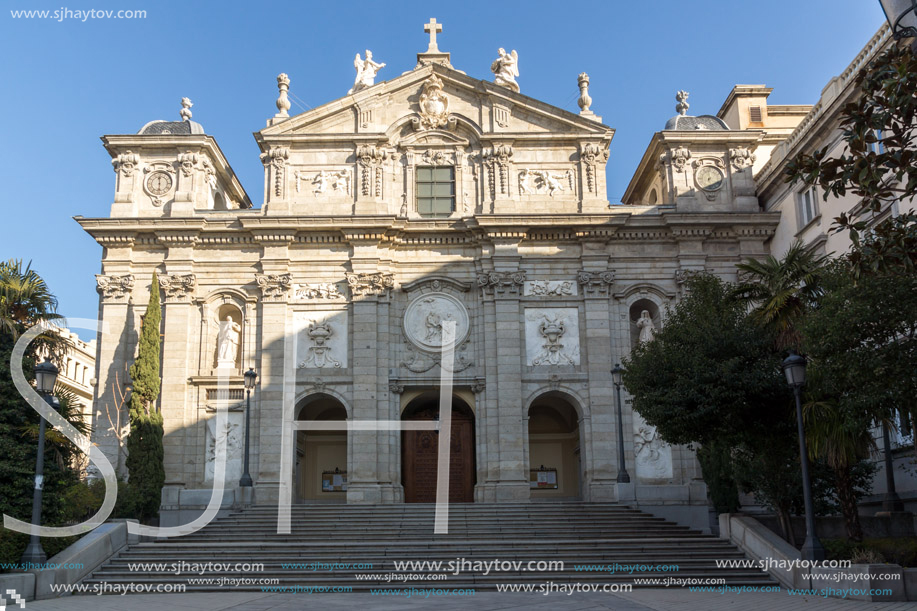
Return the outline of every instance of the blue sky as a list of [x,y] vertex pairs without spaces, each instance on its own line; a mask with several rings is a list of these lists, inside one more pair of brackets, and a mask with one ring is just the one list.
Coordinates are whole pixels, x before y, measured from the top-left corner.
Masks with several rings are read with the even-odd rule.
[[[180,97],[192,98],[194,118],[217,140],[256,206],[262,201],[263,172],[253,135],[275,111],[276,75],[286,71],[292,80],[293,115],[343,96],[353,84],[353,54],[371,48],[375,59],[386,63],[376,82],[391,79],[412,68],[429,41],[421,26],[432,16],[445,25],[438,42],[441,50],[451,52],[452,65],[473,77],[491,80],[489,68],[499,46],[518,50],[522,93],[576,113],[577,73],[588,72],[594,111],[616,131],[607,168],[609,200],[618,202],[652,135],[675,113],[675,90],[690,90],[690,114],[715,114],[735,83],[773,86],[770,104],[814,104],[828,79],[842,71],[885,19],[877,0],[697,0],[538,2],[407,2],[238,2],[119,0],[6,0],[0,18],[0,117],[0,174],[4,188],[4,226],[0,257],[30,259],[59,298],[62,315],[95,319],[98,305],[94,276],[100,269],[101,248],[72,220],[72,216],[109,216],[115,177],[99,136],[134,132],[152,119],[179,120]],[[16,19],[12,10],[146,10],[144,19]]]

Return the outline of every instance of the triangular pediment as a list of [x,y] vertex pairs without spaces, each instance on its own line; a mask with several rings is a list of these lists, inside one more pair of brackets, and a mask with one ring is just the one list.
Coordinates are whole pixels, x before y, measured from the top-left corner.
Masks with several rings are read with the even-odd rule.
[[466,131],[487,139],[503,137],[534,137],[542,134],[563,135],[572,139],[591,138],[609,139],[614,130],[606,125],[550,105],[487,81],[480,80],[444,66],[434,64],[424,66],[350,95],[338,99],[265,128],[255,135],[259,140],[282,141],[288,137],[293,140],[314,137],[328,137],[378,134],[380,140],[400,140],[405,131],[402,126],[417,120],[421,113],[420,104],[425,82],[436,78],[441,85],[441,94],[446,98],[447,112],[456,121],[440,126],[446,132],[460,124]]

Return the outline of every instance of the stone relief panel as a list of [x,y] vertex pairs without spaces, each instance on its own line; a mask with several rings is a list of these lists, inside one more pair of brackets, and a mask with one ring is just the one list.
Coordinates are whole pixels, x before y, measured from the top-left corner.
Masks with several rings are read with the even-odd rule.
[[578,366],[580,362],[579,317],[578,308],[525,308],[526,359],[529,366]]
[[639,479],[668,479],[673,478],[672,447],[661,439],[655,427],[648,425],[638,413],[633,411],[634,443],[636,474]]
[[548,195],[552,197],[559,195],[575,195],[574,176],[572,170],[558,171],[523,169],[518,173],[518,187],[520,195]]
[[524,281],[524,296],[574,296],[578,294],[576,281],[572,280],[537,280],[533,281]]
[[346,300],[346,296],[340,289],[337,283],[315,283],[313,284],[298,284],[294,285],[294,298],[298,300]]
[[216,452],[218,444],[226,447],[226,462],[225,481],[232,486],[238,481],[242,474],[243,447],[242,442],[244,433],[243,422],[243,414],[239,412],[228,412],[226,416],[225,428],[218,431],[217,426],[217,420],[215,416],[205,420],[206,431],[205,454],[206,459],[204,481],[210,483],[214,481]]
[[470,326],[469,316],[465,307],[457,298],[445,293],[427,293],[413,300],[406,309],[403,322],[404,331],[407,338],[413,345],[425,351],[438,352],[443,349],[443,324],[447,322],[455,322],[455,341],[452,345],[461,345],[467,338]]
[[321,170],[317,172],[300,170],[295,171],[295,191],[299,193],[310,188],[314,196],[348,196],[352,194],[352,174],[350,170],[344,169],[342,170]]
[[347,312],[340,310],[326,310],[322,311],[297,312],[294,315],[294,327],[296,331],[296,358],[297,368],[339,369],[347,367],[348,337]]

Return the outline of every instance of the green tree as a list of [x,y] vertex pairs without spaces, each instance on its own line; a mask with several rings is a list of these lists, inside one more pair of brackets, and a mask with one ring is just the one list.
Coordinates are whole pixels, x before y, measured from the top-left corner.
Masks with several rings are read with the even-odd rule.
[[825,256],[818,256],[806,249],[798,240],[787,251],[781,259],[769,256],[762,260],[753,259],[737,265],[740,281],[730,294],[749,305],[752,319],[762,325],[772,329],[776,334],[778,347],[799,349],[800,339],[797,326],[807,310],[816,302],[822,291],[819,281],[821,270],[826,260]]
[[883,272],[894,275],[913,274],[917,263],[917,214],[910,213],[888,218],[870,227],[871,217],[882,212],[894,202],[912,201],[917,194],[917,150],[913,145],[917,137],[917,60],[908,46],[892,48],[877,58],[857,78],[861,95],[843,108],[841,122],[846,149],[840,156],[828,157],[828,146],[811,154],[800,153],[786,167],[787,182],[802,181],[809,185],[820,185],[825,198],[853,193],[861,199],[857,213],[845,212],[835,219],[834,230],[848,231],[853,244],[849,257],[855,274]]
[[834,471],[839,503],[846,520],[849,536],[857,541],[863,537],[856,508],[857,488],[852,480],[853,468],[875,448],[871,428],[874,423],[883,422],[893,427],[900,420],[913,422],[917,404],[917,291],[917,275],[894,275],[875,273],[853,278],[851,261],[840,259],[827,269],[823,280],[825,291],[816,308],[809,313],[801,326],[806,350],[812,362],[806,406],[806,423],[811,453],[827,461]]
[[[800,486],[791,480],[787,486],[774,485],[788,480],[750,478],[748,473],[779,473],[786,469],[795,447],[795,424],[791,401],[780,367],[781,355],[775,350],[776,332],[751,320],[744,304],[732,297],[733,287],[711,275],[701,273],[687,281],[688,294],[667,313],[666,323],[652,341],[638,345],[625,362],[624,383],[633,397],[633,408],[671,444],[701,444],[698,456],[717,511],[733,511],[737,505],[737,483],[764,499],[779,515],[789,537],[789,511],[794,507]],[[799,478],[798,464],[793,473]]]
[[163,418],[155,403],[161,387],[160,366],[160,336],[161,314],[158,279],[155,271],[152,280],[149,302],[141,327],[138,356],[130,370],[133,389],[130,405],[130,431],[127,441],[128,456],[126,460],[129,476],[128,485],[136,502],[135,512],[138,519],[146,521],[158,516],[162,489],[165,479],[163,459]]
[[[12,380],[11,359],[16,339],[37,324],[61,322],[61,316],[56,313],[57,301],[40,275],[21,261],[12,259],[0,263],[0,474],[0,511],[23,520],[30,520],[33,488],[37,433],[40,416],[20,395]],[[77,481],[78,475],[71,465],[76,449],[69,441],[58,439],[59,443],[46,443],[44,491],[42,507],[42,524],[61,525],[70,517],[62,493]],[[27,379],[31,379],[38,354],[49,353],[56,356],[66,351],[67,343],[59,334],[49,331],[42,334],[28,346],[21,366]],[[5,531],[0,534],[0,562],[17,562],[28,541],[27,535]],[[64,415],[72,424],[82,426],[81,418],[64,410]],[[56,433],[49,427],[49,435]]]

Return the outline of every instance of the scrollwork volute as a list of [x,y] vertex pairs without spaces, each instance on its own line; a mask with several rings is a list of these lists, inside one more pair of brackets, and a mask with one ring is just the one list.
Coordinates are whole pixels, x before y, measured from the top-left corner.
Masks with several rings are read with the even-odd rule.
[[116,302],[126,300],[129,295],[134,285],[134,276],[130,274],[120,275],[101,275],[96,275],[97,289],[101,296],[103,301],[110,302]]
[[256,281],[262,292],[263,301],[278,302],[285,300],[292,285],[292,276],[288,273],[283,274],[256,274]]
[[166,302],[184,301],[189,300],[196,286],[196,276],[193,274],[163,274],[158,277],[160,287],[164,293]]

